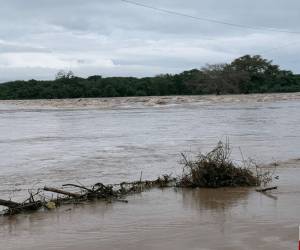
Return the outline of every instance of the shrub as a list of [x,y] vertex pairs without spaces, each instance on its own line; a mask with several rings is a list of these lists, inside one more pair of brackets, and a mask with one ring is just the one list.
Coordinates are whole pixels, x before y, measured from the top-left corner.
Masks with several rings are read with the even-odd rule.
[[187,157],[182,153],[184,166],[183,171],[183,175],[179,181],[179,185],[183,187],[206,187],[210,188],[227,187],[233,187],[256,186],[260,185],[260,178],[249,168],[244,167],[235,165],[230,158],[231,150],[228,143],[219,142],[217,146],[210,152],[206,154],[200,154],[196,160],[187,160]]

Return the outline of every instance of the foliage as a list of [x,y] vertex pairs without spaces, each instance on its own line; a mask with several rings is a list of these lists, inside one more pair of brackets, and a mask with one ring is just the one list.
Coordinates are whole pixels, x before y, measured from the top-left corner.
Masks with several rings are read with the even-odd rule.
[[181,177],[179,186],[186,187],[206,187],[210,188],[227,187],[257,186],[261,184],[261,178],[256,174],[250,168],[239,166],[237,166],[231,161],[230,156],[231,151],[228,143],[219,142],[217,146],[210,152],[206,154],[200,154],[196,160],[187,160],[186,156],[182,154],[184,161],[184,169],[182,179]]
[[65,72],[67,71],[61,70],[56,74],[55,80],[56,78],[56,80],[65,79],[70,79],[75,77],[73,72],[71,71]]
[[0,84],[0,99],[23,99],[68,98],[101,97],[137,96],[182,95],[217,94],[239,94],[281,92],[295,92],[300,91],[300,75],[295,75],[291,71],[281,70],[278,65],[274,65],[271,61],[264,59],[260,56],[256,55],[254,56],[247,55],[238,58],[229,64],[222,64],[208,65],[200,69],[194,69],[173,75],[168,74],[151,77],[138,78],[132,77],[112,77],[104,78],[99,75],[91,76],[85,79],[75,76],[72,71],[67,72],[63,71],[58,72],[54,81],[38,81],[34,80],[24,81],[17,81]]

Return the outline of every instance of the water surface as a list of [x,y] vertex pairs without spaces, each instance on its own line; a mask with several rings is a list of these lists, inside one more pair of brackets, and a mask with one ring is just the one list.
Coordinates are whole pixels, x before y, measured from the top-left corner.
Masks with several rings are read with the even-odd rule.
[[[242,96],[236,96],[226,101],[212,97],[214,101],[187,102],[188,98],[174,102],[164,99],[145,105],[145,101],[132,100],[125,105],[109,105],[105,109],[94,106],[85,108],[81,106],[68,107],[55,105],[37,107],[34,100],[34,107],[27,104],[22,106],[16,102],[0,102],[0,197],[21,200],[29,189],[49,185],[56,186],[69,182],[79,182],[87,185],[101,181],[107,183],[138,179],[142,170],[144,178],[154,178],[163,173],[180,174],[180,152],[191,152],[206,151],[213,147],[218,140],[229,138],[233,146],[233,159],[241,159],[239,146],[245,157],[249,156],[264,164],[275,160],[286,161],[300,157],[299,149],[300,145],[300,100],[291,98],[278,99],[261,96],[244,100]],[[195,190],[191,191],[155,190],[139,196],[132,196],[128,204],[96,204],[61,209],[47,214],[41,212],[30,215],[17,216],[9,220],[3,218],[0,230],[0,240],[6,242],[5,249],[74,249],[105,249],[282,249],[292,249],[297,239],[297,224],[299,220],[299,175],[298,164],[287,167],[283,165],[280,169],[280,189],[274,193],[275,197],[267,197],[250,190]]]

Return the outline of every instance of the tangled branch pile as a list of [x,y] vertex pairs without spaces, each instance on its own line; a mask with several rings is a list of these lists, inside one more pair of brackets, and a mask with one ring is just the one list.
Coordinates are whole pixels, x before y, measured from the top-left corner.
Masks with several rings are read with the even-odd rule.
[[183,171],[183,175],[180,180],[180,186],[185,187],[206,187],[210,188],[225,187],[235,187],[252,186],[256,186],[260,185],[260,177],[256,174],[249,168],[237,166],[233,163],[230,157],[231,153],[231,150],[228,143],[219,142],[217,146],[210,152],[206,154],[200,154],[196,160],[188,160],[186,156],[182,153],[184,166]]
[[[55,208],[64,204],[76,204],[82,202],[98,199],[108,201],[108,202],[115,201],[128,202],[122,198],[131,194],[140,193],[148,189],[157,187],[160,188],[167,187],[175,185],[176,179],[172,178],[168,175],[164,175],[153,181],[148,180],[144,181],[141,180],[132,182],[124,182],[117,184],[104,185],[103,183],[97,183],[91,187],[87,187],[82,185],[70,184],[65,184],[60,189],[52,187],[45,187],[41,189],[38,189],[36,193],[30,192],[30,197],[23,202],[20,203],[9,200],[4,200],[0,199],[0,205],[8,208],[4,211],[4,215],[11,215],[23,212],[37,210],[42,208],[49,209]],[[69,187],[79,189],[78,193],[74,191],[72,192],[65,188],[71,188]],[[54,199],[53,195],[49,198],[46,194],[50,192],[58,195]]]
[[[117,184],[105,185],[101,183],[97,183],[91,187],[87,187],[82,185],[70,184],[64,184],[61,189],[50,187],[39,188],[36,193],[30,192],[30,197],[21,203],[16,202],[9,200],[0,200],[0,205],[7,207],[4,214],[10,215],[28,211],[37,210],[41,208],[50,209],[54,208],[63,204],[70,203],[76,204],[80,202],[88,201],[98,199],[109,201],[117,201],[128,202],[122,199],[131,194],[140,193],[146,190],[157,187],[180,187],[187,188],[204,187],[208,188],[229,187],[241,187],[265,185],[271,181],[274,171],[266,171],[254,164],[246,166],[236,166],[230,158],[231,152],[228,141],[225,143],[219,142],[217,146],[210,152],[206,154],[200,154],[196,160],[188,160],[186,156],[182,154],[184,162],[183,175],[179,178],[171,178],[168,174],[152,181],[142,181],[142,173],[139,181],[131,182],[124,182]],[[51,197],[46,195],[52,193]],[[261,190],[269,190],[270,188]],[[56,197],[52,196],[56,193]]]

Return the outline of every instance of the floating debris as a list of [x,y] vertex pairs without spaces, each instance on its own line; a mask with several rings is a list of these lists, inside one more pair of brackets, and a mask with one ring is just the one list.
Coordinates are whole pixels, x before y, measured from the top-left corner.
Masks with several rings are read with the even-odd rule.
[[[249,167],[235,165],[230,157],[231,151],[228,143],[219,142],[217,146],[210,152],[206,154],[200,154],[196,160],[188,160],[186,156],[182,153],[184,167],[182,177],[174,178],[169,175],[164,175],[154,180],[142,180],[142,171],[139,181],[129,182],[122,182],[118,184],[110,184],[106,185],[100,182],[90,187],[74,184],[64,184],[61,188],[49,187],[38,189],[36,193],[29,192],[31,196],[22,203],[15,202],[10,200],[0,200],[0,205],[7,207],[3,215],[10,215],[17,214],[22,212],[38,210],[44,208],[51,210],[63,204],[75,204],[92,200],[99,199],[109,202],[117,201],[128,203],[124,198],[129,195],[143,192],[152,188],[162,188],[171,187],[190,188],[203,187],[207,188],[230,187],[247,187],[264,185],[264,188],[256,190],[262,192],[278,188],[276,187],[265,188],[266,184],[272,181],[272,176],[275,174],[269,170],[265,171],[256,165],[254,167],[255,171]],[[51,199],[46,195],[48,192],[52,193]],[[53,198],[53,193],[57,194],[56,198]],[[72,192],[66,189],[72,187]],[[77,193],[73,189],[78,189]]]

